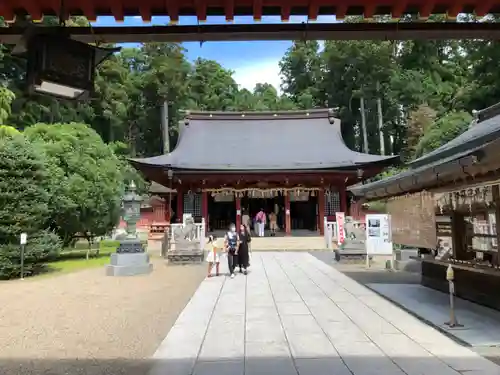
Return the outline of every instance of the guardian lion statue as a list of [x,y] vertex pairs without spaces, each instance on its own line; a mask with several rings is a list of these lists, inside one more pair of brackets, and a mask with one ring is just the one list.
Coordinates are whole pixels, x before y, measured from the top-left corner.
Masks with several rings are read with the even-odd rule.
[[196,225],[193,218],[191,217],[187,217],[183,226],[181,227],[176,229],[173,236],[174,238],[174,242],[185,241],[192,241],[196,239]]

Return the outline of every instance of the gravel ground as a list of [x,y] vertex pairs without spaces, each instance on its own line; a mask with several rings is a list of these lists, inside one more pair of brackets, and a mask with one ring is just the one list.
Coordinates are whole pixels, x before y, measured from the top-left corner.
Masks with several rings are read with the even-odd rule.
[[168,266],[161,260],[153,260],[155,269],[151,275],[121,278],[106,277],[102,268],[89,270],[53,277],[0,283],[0,375],[44,374],[49,375],[71,374],[100,375],[108,374],[119,375],[145,374],[149,365],[148,358],[153,354],[204,277],[206,271],[204,265]]

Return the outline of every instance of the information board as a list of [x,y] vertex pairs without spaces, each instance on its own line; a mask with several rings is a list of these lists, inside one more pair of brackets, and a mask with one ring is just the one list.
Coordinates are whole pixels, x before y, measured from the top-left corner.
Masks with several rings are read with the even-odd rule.
[[391,220],[390,215],[382,214],[368,214],[366,217],[366,249],[368,255],[393,255],[393,248],[391,226]]

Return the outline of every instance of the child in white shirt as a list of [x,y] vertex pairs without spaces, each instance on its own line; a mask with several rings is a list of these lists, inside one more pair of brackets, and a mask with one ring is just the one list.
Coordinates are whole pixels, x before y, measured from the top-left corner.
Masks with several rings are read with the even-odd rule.
[[220,255],[221,247],[218,245],[216,236],[212,234],[209,238],[208,243],[209,244],[211,245],[207,255],[206,260],[208,263],[208,273],[207,277],[211,277],[212,275],[212,270],[215,263],[216,271],[216,276],[219,276],[220,259]]

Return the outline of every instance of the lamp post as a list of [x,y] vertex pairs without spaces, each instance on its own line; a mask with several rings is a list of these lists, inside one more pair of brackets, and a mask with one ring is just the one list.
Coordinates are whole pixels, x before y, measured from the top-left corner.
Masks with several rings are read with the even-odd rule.
[[169,223],[170,224],[172,217],[172,189],[173,175],[173,171],[172,169],[168,169],[167,173],[167,177],[169,182],[169,195],[168,199],[169,203],[168,207],[169,211],[168,213]]
[[76,100],[89,99],[94,89],[95,71],[99,64],[122,48],[102,48],[71,39],[65,32],[64,28],[59,29],[57,33],[44,33],[43,28],[33,28],[24,37],[21,43],[14,48],[13,54],[27,59],[26,81],[29,94],[41,94],[63,99]]
[[444,323],[447,325],[451,328],[463,327],[463,325],[459,324],[455,314],[454,299],[455,290],[454,289],[454,271],[451,265],[452,264],[449,264],[446,273],[446,278],[449,283],[449,287],[450,315],[450,320]]
[[148,273],[152,271],[152,265],[149,261],[149,256],[146,252],[144,247],[137,233],[137,223],[140,218],[140,213],[141,203],[143,199],[140,195],[136,193],[136,185],[132,180],[122,200],[123,204],[123,218],[126,224],[126,236],[122,239],[115,253],[110,256],[110,264],[106,266],[106,274],[109,276],[129,276]]

